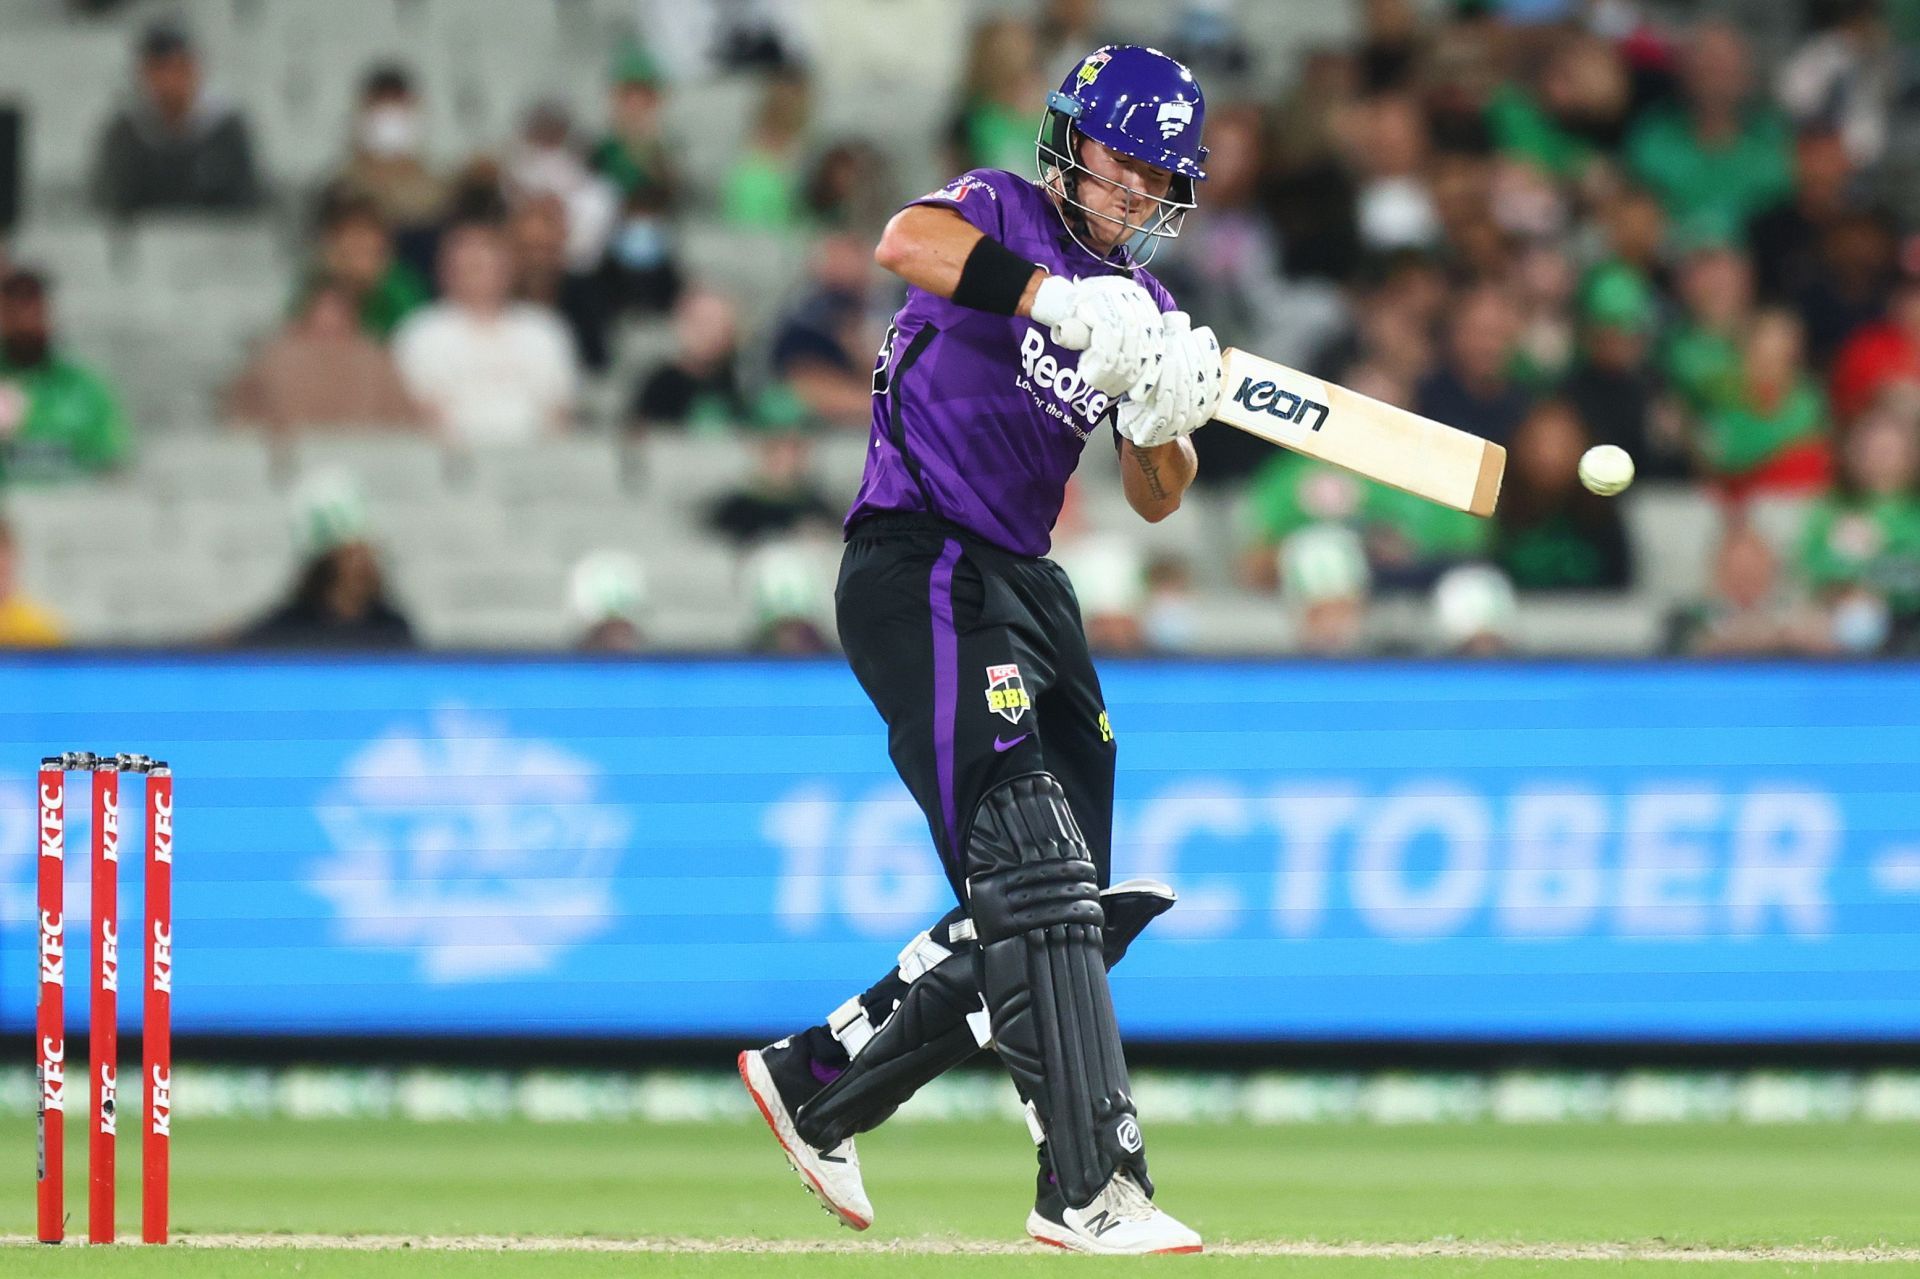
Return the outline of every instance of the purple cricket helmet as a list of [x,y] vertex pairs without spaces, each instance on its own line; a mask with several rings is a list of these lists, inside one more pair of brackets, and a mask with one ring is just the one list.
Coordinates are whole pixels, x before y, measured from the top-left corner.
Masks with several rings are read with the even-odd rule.
[[1205,180],[1206,147],[1200,144],[1205,112],[1204,95],[1187,66],[1156,49],[1135,45],[1107,45],[1083,58],[1048,100],[1036,145],[1041,181],[1058,192],[1073,214],[1061,209],[1069,230],[1083,246],[1088,215],[1098,216],[1077,198],[1081,180],[1106,181],[1090,173],[1079,161],[1073,135],[1079,133],[1123,155],[1171,172],[1174,176],[1166,197],[1141,196],[1151,201],[1156,211],[1145,224],[1126,223],[1134,237],[1145,240],[1141,263],[1150,258],[1160,242],[1177,237],[1184,214],[1195,206],[1195,183]]

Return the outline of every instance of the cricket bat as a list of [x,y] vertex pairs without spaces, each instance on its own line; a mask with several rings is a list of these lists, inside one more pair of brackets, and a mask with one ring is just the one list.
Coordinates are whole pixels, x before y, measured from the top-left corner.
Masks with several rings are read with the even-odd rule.
[[1448,507],[1485,517],[1494,513],[1505,468],[1506,450],[1500,445],[1235,348],[1223,351],[1223,395],[1215,419],[1261,438]]

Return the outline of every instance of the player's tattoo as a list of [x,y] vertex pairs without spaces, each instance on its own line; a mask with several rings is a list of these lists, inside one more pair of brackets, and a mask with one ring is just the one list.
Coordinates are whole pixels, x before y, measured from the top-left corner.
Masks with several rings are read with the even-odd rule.
[[1156,500],[1164,500],[1169,496],[1160,477],[1160,467],[1148,452],[1136,446],[1129,447],[1147,484],[1150,495]]

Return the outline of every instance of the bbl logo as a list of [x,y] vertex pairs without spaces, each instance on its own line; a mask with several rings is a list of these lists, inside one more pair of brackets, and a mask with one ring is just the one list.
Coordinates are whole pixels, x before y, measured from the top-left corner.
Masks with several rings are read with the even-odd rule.
[[1111,54],[1101,51],[1090,55],[1077,74],[1077,81],[1081,86],[1091,85],[1111,58]]
[[1016,664],[990,665],[986,669],[988,683],[985,693],[989,710],[1000,715],[1011,723],[1017,723],[1031,706],[1031,699],[1024,686],[1022,677]]
[[1318,432],[1325,423],[1329,410],[1326,406],[1280,388],[1275,383],[1246,378],[1233,396],[1234,401],[1253,412],[1263,412],[1282,421],[1305,424],[1309,415],[1315,415],[1309,430]]

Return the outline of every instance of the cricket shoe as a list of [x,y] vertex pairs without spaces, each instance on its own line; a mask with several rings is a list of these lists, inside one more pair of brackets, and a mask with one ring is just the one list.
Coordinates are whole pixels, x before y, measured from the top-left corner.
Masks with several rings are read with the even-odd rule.
[[796,1173],[821,1205],[850,1229],[865,1230],[872,1224],[873,1210],[863,1185],[854,1141],[850,1138],[828,1149],[812,1147],[798,1134],[793,1116],[805,1099],[821,1087],[805,1058],[807,1054],[787,1038],[765,1048],[740,1052],[737,1065],[745,1086]]
[[1116,1172],[1104,1188],[1084,1209],[1068,1207],[1056,1188],[1043,1189],[1027,1222],[1027,1233],[1038,1242],[1066,1250],[1103,1255],[1178,1254],[1202,1252],[1204,1244],[1197,1233],[1155,1205],[1130,1172]]

